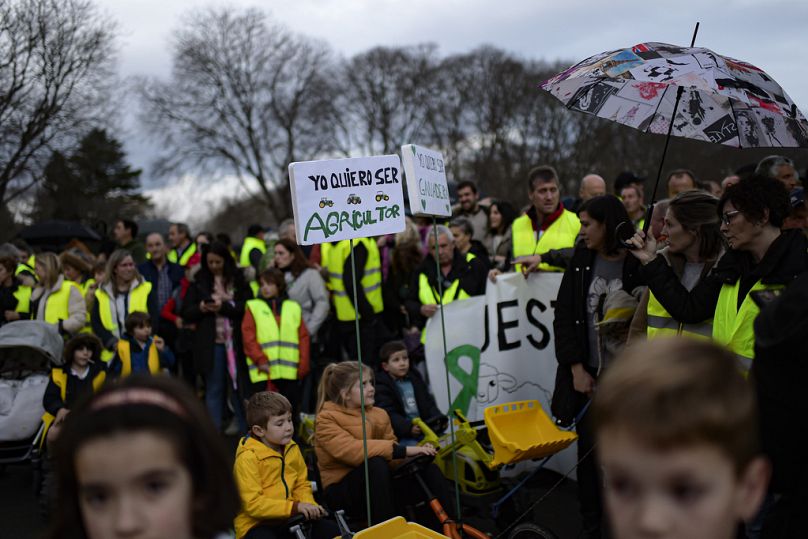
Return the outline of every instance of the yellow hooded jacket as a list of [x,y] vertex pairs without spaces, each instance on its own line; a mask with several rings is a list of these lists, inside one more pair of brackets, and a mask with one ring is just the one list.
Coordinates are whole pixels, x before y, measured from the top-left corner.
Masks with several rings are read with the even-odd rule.
[[234,472],[242,504],[242,507],[234,522],[237,539],[243,538],[253,527],[266,521],[275,521],[279,524],[297,513],[297,502],[316,504],[307,475],[307,468],[299,447],[291,440],[283,449],[283,455],[254,438],[245,436],[239,443],[236,454]]

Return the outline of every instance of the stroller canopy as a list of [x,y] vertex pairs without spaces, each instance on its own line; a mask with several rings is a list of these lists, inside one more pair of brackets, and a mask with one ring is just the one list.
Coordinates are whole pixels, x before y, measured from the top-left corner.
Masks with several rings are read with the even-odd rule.
[[0,370],[2,370],[4,361],[12,355],[17,356],[20,350],[31,351],[39,358],[46,358],[48,363],[59,366],[63,363],[62,352],[64,343],[56,328],[52,325],[41,321],[21,320],[6,324],[0,328]]

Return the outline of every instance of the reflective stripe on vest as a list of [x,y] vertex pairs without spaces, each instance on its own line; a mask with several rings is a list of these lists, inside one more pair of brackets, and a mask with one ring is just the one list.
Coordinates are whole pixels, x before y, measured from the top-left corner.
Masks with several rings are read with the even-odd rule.
[[189,261],[193,255],[197,253],[197,247],[196,243],[191,243],[183,252],[182,256],[178,258],[178,253],[176,249],[172,249],[166,256],[167,260],[173,263],[177,263],[183,267],[187,266]]
[[[327,259],[329,263],[327,267],[330,287],[338,320],[343,321],[351,321],[356,319],[357,315],[353,305],[352,298],[348,298],[344,285],[342,271],[346,261],[351,254],[350,240],[342,240],[330,248]],[[374,240],[367,238],[361,238],[353,241],[363,243],[368,253],[367,259],[360,285],[368,301],[373,309],[374,313],[379,313],[383,310],[381,262],[378,246]]]
[[[543,232],[537,242],[535,232],[530,217],[526,214],[519,217],[512,223],[513,258],[545,253],[551,250],[573,247],[580,229],[580,222],[575,214],[565,209],[559,217]],[[539,270],[550,271],[564,271],[563,268],[555,267],[543,262],[539,266]],[[517,271],[521,271],[521,264],[516,264]]]
[[740,308],[737,307],[740,280],[733,284],[724,284],[721,289],[716,307],[713,324],[713,339],[718,343],[727,347],[735,354],[742,372],[746,375],[751,367],[751,363],[754,358],[754,344],[755,340],[753,324],[760,311],[751,296],[751,292],[763,290],[773,290],[782,289],[784,285],[765,285],[758,281],[751,289],[742,302]]
[[249,255],[252,250],[257,249],[261,252],[262,256],[267,250],[265,242],[261,239],[250,236],[244,239],[244,240],[240,254],[239,263],[240,267],[247,267],[251,266]]
[[251,383],[265,382],[269,378],[274,379],[297,380],[300,356],[299,347],[299,331],[302,320],[302,311],[299,304],[291,300],[285,300],[281,306],[280,321],[280,328],[272,310],[267,303],[260,299],[248,301],[246,305],[254,319],[256,328],[256,339],[269,360],[269,374],[259,370],[256,364],[248,357],[247,362]]
[[710,339],[712,335],[712,320],[707,320],[703,322],[695,324],[687,323],[682,323],[673,318],[659,302],[652,292],[649,291],[649,299],[647,309],[647,336],[650,340],[655,337],[681,335],[699,339]]
[[18,285],[17,290],[13,293],[13,297],[17,300],[17,304],[15,308],[15,312],[22,313],[30,313],[30,301],[32,290],[30,287],[22,285]]
[[58,324],[60,320],[65,320],[69,318],[69,301],[71,288],[75,288],[80,293],[79,287],[71,281],[63,280],[61,287],[57,292],[51,294],[47,297],[44,316],[45,321],[52,324]]
[[[459,287],[460,281],[456,278],[449,287],[445,289],[443,293],[442,302],[440,301],[441,297],[437,290],[430,284],[427,276],[423,272],[419,276],[419,292],[418,296],[421,304],[439,304],[446,305],[456,300],[463,300],[471,297],[466,291]],[[425,345],[426,339],[426,329],[424,328],[421,333],[421,343]],[[475,258],[475,254],[467,253],[465,262],[469,262]]]
[[[126,339],[120,339],[117,344],[117,351],[122,363],[121,377],[126,377],[132,374],[131,347],[131,343]],[[148,349],[148,355],[147,364],[148,370],[152,375],[160,373],[160,368],[159,353],[155,344],[151,342]]]

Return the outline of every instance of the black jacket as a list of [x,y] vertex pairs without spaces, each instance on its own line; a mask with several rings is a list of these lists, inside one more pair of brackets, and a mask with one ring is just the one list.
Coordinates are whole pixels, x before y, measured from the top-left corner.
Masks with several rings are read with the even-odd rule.
[[[412,438],[412,422],[408,420],[405,412],[404,403],[393,379],[389,374],[380,368],[376,371],[375,386],[375,405],[387,411],[395,434],[398,439],[407,438]],[[413,386],[419,417],[425,421],[438,417],[444,417],[437,407],[435,400],[426,383],[416,370],[410,369],[405,378],[409,380]]]
[[[586,400],[586,396],[574,390],[571,366],[578,363],[586,363],[589,356],[588,321],[586,306],[586,299],[591,281],[596,252],[588,248],[580,241],[576,246],[568,267],[564,273],[555,304],[554,330],[556,357],[558,364],[555,389],[552,402],[552,413],[563,424],[570,424]],[[637,287],[643,284],[639,274],[639,261],[628,253],[624,259],[622,282],[624,291],[629,293]]]
[[[484,263],[477,257],[468,262],[465,256],[455,250],[451,268],[444,281],[450,283],[459,278],[459,288],[466,292],[470,297],[484,294],[486,289],[488,270]],[[423,327],[426,321],[420,312],[421,302],[419,298],[419,283],[421,274],[425,274],[429,283],[434,290],[439,290],[437,279],[437,270],[434,257],[429,254],[414,273],[410,289],[410,296],[405,303],[411,322],[419,327]],[[439,303],[436,299],[435,304]]]
[[72,409],[81,397],[82,398],[93,393],[93,381],[99,374],[105,370],[106,366],[105,362],[98,360],[89,364],[89,371],[87,375],[83,380],[72,374],[69,365],[65,365],[63,369],[67,375],[66,380],[67,383],[64,401],[61,396],[61,390],[51,376],[43,396],[43,408],[49,413],[55,416],[58,411],[62,408]]
[[[181,316],[187,322],[197,324],[194,332],[192,348],[195,366],[200,373],[205,374],[210,373],[213,367],[215,339],[216,335],[216,313],[201,312],[200,304],[203,300],[210,299],[213,291],[213,281],[209,274],[200,271],[197,275],[197,280],[189,288],[183,303]],[[229,319],[232,327],[240,381],[245,380],[246,372],[246,364],[244,364],[241,331],[241,324],[244,314],[246,302],[252,298],[251,290],[245,281],[240,271],[237,270],[234,285],[234,301],[222,304],[219,314]]]
[[808,240],[800,230],[786,230],[774,241],[759,264],[755,265],[751,253],[734,250],[729,250],[720,259],[711,273],[703,279],[689,292],[681,283],[661,255],[642,268],[640,273],[657,299],[673,318],[686,323],[697,323],[713,317],[720,292],[723,284],[733,284],[740,279],[739,307],[749,291],[759,279],[763,284],[788,284],[800,274],[808,270]]
[[[163,305],[159,305],[156,300],[157,296],[158,280],[160,272],[156,266],[150,259],[145,262],[138,265],[138,270],[145,279],[153,285],[150,294],[154,296],[154,302],[158,305],[158,309],[162,309]],[[178,264],[166,261],[168,268],[168,276],[171,283],[172,291],[178,287],[184,275],[184,268]]]

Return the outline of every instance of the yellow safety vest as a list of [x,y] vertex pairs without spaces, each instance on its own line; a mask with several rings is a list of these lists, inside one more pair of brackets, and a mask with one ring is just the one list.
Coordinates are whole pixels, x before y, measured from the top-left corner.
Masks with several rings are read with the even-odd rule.
[[[117,321],[112,319],[111,299],[105,290],[100,286],[94,294],[98,302],[100,320],[103,327],[115,335],[118,331]],[[128,310],[127,314],[137,311],[148,313],[148,297],[152,287],[150,282],[143,280],[139,285],[129,292]],[[114,352],[102,348],[101,357],[106,363],[114,357]]]
[[23,313],[30,313],[30,301],[32,290],[30,287],[22,285],[18,285],[17,290],[13,293],[13,297],[17,300],[17,305],[14,312]]
[[280,316],[280,328],[270,306],[262,299],[248,300],[246,304],[255,321],[257,341],[268,358],[270,371],[268,375],[259,369],[252,359],[247,358],[248,372],[252,383],[265,382],[269,377],[273,380],[297,380],[300,357],[299,344],[299,330],[302,320],[302,309],[297,302],[290,300],[283,301]]
[[182,255],[178,260],[178,253],[176,249],[170,250],[166,257],[168,261],[173,263],[177,263],[184,267],[187,266],[190,259],[197,251],[197,244],[192,242],[185,250]]
[[[419,300],[421,304],[441,304],[446,305],[456,300],[463,300],[471,297],[466,291],[459,287],[460,279],[455,279],[450,286],[443,291],[442,302],[440,301],[441,297],[438,291],[434,287],[430,285],[427,275],[420,272],[419,279]],[[466,253],[466,261],[469,262],[476,257],[471,253]],[[421,335],[421,341],[424,345],[426,341],[426,330],[424,329]]]
[[[117,351],[122,363],[122,367],[120,375],[122,378],[129,376],[132,372],[131,349],[131,343],[126,339],[120,339],[117,344]],[[159,353],[155,344],[152,341],[149,346],[147,363],[149,372],[153,375],[161,373],[160,367]]]
[[253,298],[258,298],[259,296],[260,290],[260,286],[258,282],[254,280],[249,283],[249,285],[253,295]]
[[[83,297],[86,301],[87,294],[91,286],[96,283],[96,279],[90,278],[79,284],[78,285]],[[92,333],[91,320],[91,311],[88,307],[87,311],[85,324],[79,331],[79,333],[84,333],[88,334]]]
[[45,308],[45,321],[51,324],[58,324],[60,320],[66,320],[69,316],[69,300],[71,288],[74,288],[80,292],[80,288],[72,281],[63,280],[61,287],[58,291],[49,295],[47,301]]
[[[66,400],[67,380],[67,372],[61,368],[53,368],[51,372],[51,378],[60,390],[61,398],[63,402]],[[56,417],[46,411],[41,418],[44,424],[44,429],[42,439],[40,444],[43,445],[48,431]],[[106,372],[102,370],[95,375],[92,381],[93,392],[97,392],[106,380]]]
[[754,344],[755,340],[753,324],[760,311],[751,296],[751,292],[763,290],[777,290],[785,287],[781,285],[766,285],[758,281],[742,301],[740,308],[737,307],[740,283],[740,279],[733,284],[724,284],[720,292],[714,316],[712,337],[718,343],[727,347],[736,355],[740,368],[744,375],[748,375],[754,356]]
[[249,255],[252,250],[257,249],[261,252],[262,256],[267,250],[265,242],[261,239],[256,238],[252,236],[248,236],[244,240],[240,254],[239,263],[240,267],[247,267],[251,266]]
[[35,281],[39,281],[36,273],[32,267],[24,263],[19,263],[15,270],[15,276],[19,276],[22,273],[26,272],[30,273],[33,277]]
[[[519,217],[512,222],[512,241],[514,258],[549,252],[547,251],[573,247],[580,229],[580,221],[574,213],[564,209],[561,215],[543,232],[537,243],[530,216],[526,214]],[[543,261],[539,266],[539,270],[562,272],[563,268],[551,266]],[[516,264],[517,271],[521,271],[521,264]]]
[[710,339],[713,331],[712,324],[712,319],[694,324],[680,322],[673,318],[661,304],[649,289],[649,299],[647,307],[647,327],[646,331],[648,339],[651,339],[662,336],[685,336],[700,339]]
[[[352,298],[348,298],[343,281],[343,267],[351,252],[350,240],[343,240],[329,248],[328,259],[328,267],[329,281],[338,320],[343,321],[352,321],[356,319],[357,315],[352,302]],[[382,280],[380,254],[376,242],[369,238],[361,238],[353,241],[363,243],[367,249],[368,255],[360,285],[368,301],[373,309],[374,313],[380,313],[383,309],[382,291],[381,290]]]

